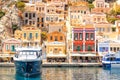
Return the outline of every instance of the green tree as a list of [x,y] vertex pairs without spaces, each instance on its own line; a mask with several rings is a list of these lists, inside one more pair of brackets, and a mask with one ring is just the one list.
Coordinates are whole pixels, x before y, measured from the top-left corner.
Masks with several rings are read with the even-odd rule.
[[16,29],[17,30],[19,27],[15,24],[16,25],[12,25],[13,35]]
[[17,8],[22,11],[24,11],[25,3],[20,1],[19,0],[16,4]]
[[5,12],[1,11],[0,12],[0,18],[2,18],[5,14]]
[[43,32],[42,31],[41,36],[42,41],[47,39],[47,32]]
[[90,3],[89,5],[88,3],[88,5],[90,12],[92,8],[93,10],[94,6],[94,5]]
[[87,0],[89,1],[87,2],[92,4],[94,0]]

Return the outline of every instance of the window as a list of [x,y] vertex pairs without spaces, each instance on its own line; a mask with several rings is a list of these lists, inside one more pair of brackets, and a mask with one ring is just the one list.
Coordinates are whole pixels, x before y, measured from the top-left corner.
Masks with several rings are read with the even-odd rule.
[[86,33],[85,39],[88,40],[89,40],[89,33]]
[[114,51],[116,51],[116,47],[114,47]]
[[6,50],[9,50],[9,46],[7,44],[6,46]]
[[36,40],[38,37],[38,33],[36,33],[35,37],[36,35]]
[[31,13],[29,13],[29,19],[33,18],[31,17]]
[[50,36],[50,40],[52,40],[52,36]]
[[96,21],[96,18],[94,18],[94,21]]
[[33,21],[33,26],[35,23],[35,21]]
[[83,11],[80,12],[83,13]]
[[26,24],[28,24],[28,20],[26,18],[25,23]]
[[63,40],[63,38],[64,37],[60,36],[60,40]]
[[119,47],[117,47],[117,51],[119,51]]
[[110,28],[108,26],[107,31],[108,32],[110,32]]
[[86,14],[86,11],[84,11],[84,14]]
[[54,54],[59,53],[57,48],[54,48],[53,54],[54,53],[56,53]]
[[73,15],[71,15],[71,18],[73,18]]
[[39,11],[41,11],[41,8],[39,8]]
[[110,49],[111,52],[113,50],[111,46]]
[[59,32],[61,32],[61,29],[59,29]]
[[74,33],[74,40],[78,40],[78,33]]
[[90,40],[94,40],[94,33],[91,33],[90,36]]
[[98,23],[100,20],[100,18],[97,18]]
[[57,36],[55,36],[55,41],[58,41]]
[[58,17],[57,18],[56,16],[55,21],[58,21]]
[[32,23],[32,21],[29,21],[29,25],[33,24]]
[[44,11],[44,7],[42,7],[42,11]]
[[29,39],[32,39],[32,33],[29,34]]
[[41,21],[44,22],[44,18],[41,18]]
[[33,13],[33,17],[35,17],[35,13]]
[[44,27],[44,24],[42,24],[41,27]]
[[82,40],[83,38],[83,34],[81,33],[79,33],[79,40]]
[[25,17],[28,17],[28,13],[25,13]]
[[39,18],[37,18],[37,22],[39,22]]
[[24,38],[26,38],[26,33],[24,33]]
[[46,17],[46,21],[49,21],[49,17]]
[[38,10],[38,7],[36,7],[36,10]]

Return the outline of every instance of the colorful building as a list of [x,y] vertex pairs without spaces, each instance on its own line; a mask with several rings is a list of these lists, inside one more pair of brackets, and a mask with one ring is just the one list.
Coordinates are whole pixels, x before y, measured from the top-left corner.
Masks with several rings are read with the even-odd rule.
[[102,39],[104,40],[98,41],[98,48],[97,46],[98,50],[98,54],[101,56],[102,56],[109,52],[113,52],[114,53],[119,51],[120,49],[120,41],[116,40]]
[[48,39],[46,45],[47,61],[48,62],[66,62],[67,60],[66,47],[66,42],[65,44],[66,39],[65,41],[65,35],[61,32],[60,32],[54,31],[56,32],[52,32],[47,35],[48,37]]
[[11,39],[7,39],[3,41],[2,42],[2,52],[5,54],[14,54],[15,53],[15,49],[16,47],[20,47],[22,43],[22,41],[14,38],[9,38]]
[[72,34],[73,43],[72,41],[72,47],[73,51],[71,55],[71,61],[74,62],[96,62],[98,58],[96,55],[96,33],[95,29],[93,25],[91,25],[81,26],[83,25],[77,27],[73,27],[72,32],[73,36]]
[[22,46],[40,46],[41,44],[41,30],[33,26],[23,26],[21,30],[16,30],[14,36],[17,40],[18,39],[22,40]]

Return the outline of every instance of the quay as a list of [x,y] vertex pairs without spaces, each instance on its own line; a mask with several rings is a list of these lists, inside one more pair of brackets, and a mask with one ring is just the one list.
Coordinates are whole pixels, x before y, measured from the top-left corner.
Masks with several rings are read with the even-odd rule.
[[44,67],[102,67],[102,63],[45,63],[41,65]]
[[[42,67],[102,67],[102,63],[44,63],[43,62]],[[14,67],[15,66],[14,63],[0,63],[0,67]]]

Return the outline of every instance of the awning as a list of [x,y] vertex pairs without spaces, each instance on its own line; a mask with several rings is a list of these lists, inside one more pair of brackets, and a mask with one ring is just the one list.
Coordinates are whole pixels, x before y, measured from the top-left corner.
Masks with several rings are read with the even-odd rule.
[[58,58],[63,57],[67,57],[67,55],[63,54],[47,54],[47,57],[60,57]]
[[95,54],[71,54],[71,56],[81,56],[90,57],[94,57],[98,55]]

